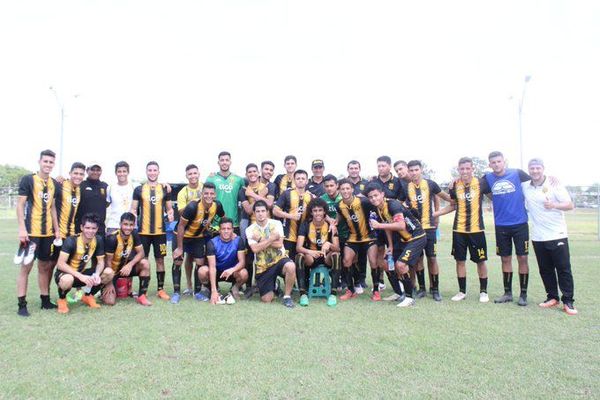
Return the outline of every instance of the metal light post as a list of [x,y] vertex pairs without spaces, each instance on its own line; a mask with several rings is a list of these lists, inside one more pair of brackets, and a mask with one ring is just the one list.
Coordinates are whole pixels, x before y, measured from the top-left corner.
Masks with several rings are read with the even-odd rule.
[[524,168],[523,149],[523,145],[522,122],[522,113],[527,84],[531,79],[531,75],[526,75],[524,81],[522,95],[520,99],[518,107],[519,129],[520,154],[520,168],[522,169]]
[[56,89],[52,86],[48,87],[53,93],[54,95],[60,110],[61,121],[60,122],[60,129],[59,162],[59,174],[62,175],[63,173],[63,159],[64,131],[64,118],[65,116],[64,103],[61,102]]

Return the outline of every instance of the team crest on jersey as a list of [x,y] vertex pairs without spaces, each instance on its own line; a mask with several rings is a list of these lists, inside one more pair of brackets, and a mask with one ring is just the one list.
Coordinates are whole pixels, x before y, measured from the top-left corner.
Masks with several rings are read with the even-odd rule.
[[104,197],[106,195],[105,190],[104,188],[100,188],[100,192]]
[[512,193],[516,191],[516,189],[513,183],[507,180],[499,180],[493,185],[492,189],[492,193],[495,195],[502,195]]
[[389,189],[392,190],[394,189],[394,185],[393,183],[389,183],[388,186]]

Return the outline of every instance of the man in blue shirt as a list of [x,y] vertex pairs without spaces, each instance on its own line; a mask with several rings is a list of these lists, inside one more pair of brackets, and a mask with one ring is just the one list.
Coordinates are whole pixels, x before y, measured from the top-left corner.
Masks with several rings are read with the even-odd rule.
[[208,285],[210,280],[211,293],[210,302],[213,304],[218,304],[220,295],[217,286],[218,282],[223,281],[232,283],[231,293],[236,300],[239,299],[239,291],[241,287],[248,279],[248,273],[245,267],[245,254],[246,250],[244,240],[239,236],[233,236],[233,221],[227,217],[223,217],[220,221],[219,226],[219,235],[206,243],[206,253],[207,265],[200,267],[198,271],[198,276],[203,285]]
[[512,244],[514,243],[519,268],[520,294],[518,302],[520,306],[527,306],[527,292],[529,272],[528,264],[529,234],[527,212],[525,206],[525,200],[521,183],[531,180],[530,175],[519,169],[507,169],[503,153],[496,151],[489,154],[489,165],[493,172],[485,174],[481,181],[481,193],[490,194],[493,204],[497,253],[501,258],[504,288],[504,294],[499,298],[494,303],[505,303],[513,301],[512,290]]

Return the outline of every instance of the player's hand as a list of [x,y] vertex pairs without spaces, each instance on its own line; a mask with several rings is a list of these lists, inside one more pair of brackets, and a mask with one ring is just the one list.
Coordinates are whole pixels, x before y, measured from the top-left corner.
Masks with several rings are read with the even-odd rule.
[[131,273],[132,267],[131,263],[128,263],[124,266],[123,266],[119,273],[121,275],[119,276],[128,277]]
[[379,222],[373,219],[371,219],[370,222],[369,222],[372,229],[380,229],[382,228],[382,224]]
[[211,292],[210,303],[214,305],[215,305],[218,303],[220,295],[218,291],[215,290]]
[[93,281],[93,286],[99,285],[101,283],[101,279],[99,275],[100,274],[95,273],[92,275]]
[[65,177],[61,176],[57,176],[55,179],[57,182],[61,184],[66,180]]
[[544,204],[545,209],[552,209],[556,208],[556,204],[554,202],[550,201],[545,201]]
[[229,278],[233,273],[233,269],[231,268],[225,270],[221,273],[220,278],[225,279],[229,279]]
[[302,217],[302,213],[300,212],[295,213],[297,214],[293,214],[289,215],[292,217],[290,219],[297,221],[300,221]]
[[86,286],[91,287],[95,286],[95,281],[93,277],[91,276],[81,274],[81,277],[78,279],[82,282],[85,283]]
[[165,189],[167,193],[171,193],[172,189],[172,188],[169,183],[164,183],[162,184]]
[[25,244],[29,242],[29,236],[27,231],[25,230],[19,230],[18,238],[21,243]]
[[246,186],[245,195],[248,197],[255,198],[257,197],[255,193],[249,185],[247,188]]
[[269,236],[269,240],[272,242],[278,241],[281,237],[279,233],[278,232],[274,232]]
[[177,247],[174,251],[173,249],[172,258],[176,259],[179,258],[183,255],[183,249],[179,247]]
[[329,242],[325,242],[322,246],[321,250],[323,254],[328,253],[330,251],[332,244]]
[[172,209],[167,211],[167,218],[169,222],[173,222],[174,220],[174,209],[173,211]]
[[252,240],[258,242],[259,242],[261,238],[260,234],[256,233],[254,233],[252,237]]

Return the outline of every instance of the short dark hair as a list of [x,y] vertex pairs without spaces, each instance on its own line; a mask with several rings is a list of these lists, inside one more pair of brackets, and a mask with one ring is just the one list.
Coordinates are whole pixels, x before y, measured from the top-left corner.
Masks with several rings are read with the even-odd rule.
[[397,161],[393,164],[394,169],[397,165],[400,165],[407,166],[407,162],[403,160],[399,160]]
[[337,185],[338,181],[337,178],[332,174],[327,174],[323,179],[323,181],[324,183],[328,181],[334,181]]
[[95,224],[99,227],[100,221],[100,217],[95,213],[88,213],[84,214],[81,220],[81,226],[83,226],[87,223],[89,222]]
[[268,206],[266,202],[262,200],[257,200],[253,205],[253,211],[257,211],[255,210],[259,207],[265,207],[268,211]]
[[298,175],[303,174],[307,176],[305,177],[308,177],[308,173],[304,170],[301,169],[297,170],[293,173],[294,178]]
[[186,166],[185,171],[186,172],[192,169],[198,169],[197,165],[193,164],[190,164]]
[[312,199],[309,203],[307,207],[307,211],[312,218],[312,212],[314,208],[321,208],[327,212],[328,208],[327,202],[319,197],[317,197]]
[[222,217],[219,222],[219,226],[222,226],[224,224],[232,224],[233,226],[233,220],[227,217]]
[[504,158],[504,156],[502,152],[498,151],[492,151],[488,156],[488,160],[491,160],[493,158],[500,157]]
[[285,163],[290,160],[293,160],[296,164],[297,162],[297,158],[293,155],[287,155],[284,159],[284,163]]
[[361,167],[361,165],[359,161],[355,160],[352,160],[348,162],[347,167],[348,169],[349,167],[349,166],[353,164],[357,164],[359,167],[360,169]]
[[381,162],[385,162],[386,164],[391,165],[391,158],[389,156],[385,156],[385,155],[377,158],[377,163]]
[[227,156],[231,157],[231,153],[227,151],[221,151],[218,155],[218,159],[219,159],[223,156]]
[[54,158],[56,158],[56,153],[51,150],[47,149],[40,152],[40,159],[41,161],[42,157],[47,156]]
[[119,168],[126,168],[128,172],[130,171],[130,167],[128,163],[125,161],[120,161],[115,164],[115,174]]
[[410,168],[416,166],[420,166],[418,167],[422,168],[422,164],[420,160],[412,160],[407,163],[408,168]]
[[147,168],[152,165],[154,165],[158,168],[160,168],[158,163],[155,161],[150,161],[146,164],[146,168]]
[[349,184],[352,187],[354,187],[354,184],[348,179],[345,178],[338,181],[338,186],[340,187],[345,184]]
[[376,190],[381,192],[385,191],[384,190],[382,186],[379,182],[370,182],[365,188],[363,192],[363,195],[368,196],[371,192]]
[[247,164],[246,168],[246,172],[251,168],[256,168],[258,171],[258,166],[254,163],[250,163],[248,164]]
[[472,158],[468,157],[463,157],[459,159],[458,164],[459,165],[467,163],[471,163],[469,164],[473,165],[473,161]]
[[83,163],[79,162],[74,162],[71,166],[70,172],[71,170],[71,172],[75,169],[81,169],[85,170],[86,168],[86,167]]
[[133,213],[129,212],[126,212],[122,214],[120,218],[120,222],[128,221],[133,222],[135,222],[136,218],[136,217]]
[[216,187],[214,183],[212,182],[205,182],[203,185],[203,190],[206,189],[211,189],[216,190]]
[[269,165],[273,167],[274,168],[275,168],[275,164],[271,161],[270,160],[266,160],[266,161],[261,162],[261,170],[265,165]]

